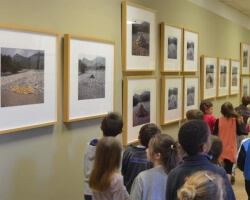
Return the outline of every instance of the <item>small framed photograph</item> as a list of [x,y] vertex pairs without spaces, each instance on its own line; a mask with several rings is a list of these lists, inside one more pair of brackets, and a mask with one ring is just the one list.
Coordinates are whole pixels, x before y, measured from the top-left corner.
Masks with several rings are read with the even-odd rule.
[[229,95],[229,76],[230,70],[229,70],[230,65],[230,61],[229,59],[219,58],[218,61],[218,82],[217,95],[218,97],[225,96]]
[[162,90],[161,97],[161,125],[163,125],[173,123],[178,121],[182,119],[182,111],[183,111],[182,107],[183,83],[183,77],[181,76],[163,76],[162,79],[162,87],[161,92]]
[[182,56],[183,36],[183,28],[182,28],[164,23],[162,23],[161,26],[161,72],[181,72],[182,70]]
[[155,44],[156,38],[156,15],[157,11],[152,9],[148,8],[126,1],[122,2],[122,63],[122,67],[123,71],[137,72],[146,71],[146,72],[155,70],[155,62],[156,42]]
[[240,99],[245,95],[249,95],[250,91],[250,77],[241,77],[241,96],[240,94],[241,98]]
[[60,50],[59,33],[15,27],[7,26],[1,26],[0,29],[1,77],[0,81],[1,85],[0,91],[1,95],[0,100],[0,134],[51,125],[57,123],[58,119],[58,94],[59,96],[58,84],[60,71],[59,70],[59,54]]
[[241,57],[241,74],[244,75],[249,75],[249,54],[250,46],[248,44],[242,43],[241,44],[241,49],[240,53]]
[[231,58],[230,63],[230,95],[232,95],[239,94],[240,82],[240,61],[238,60],[232,60]]
[[156,123],[157,116],[156,109],[157,96],[156,92],[157,88],[157,80],[155,76],[125,76],[123,86],[123,117],[124,121],[123,138],[123,144],[128,145],[133,143],[138,142],[138,135],[140,130],[142,126],[148,123]]
[[184,30],[183,57],[184,57],[183,62],[183,72],[197,72],[199,59],[198,61],[199,55],[199,35],[197,32],[185,29]]
[[74,35],[65,34],[64,39],[64,61],[65,65],[64,72],[64,122],[69,122],[93,118],[102,117],[112,110],[113,112],[114,104],[114,74],[115,42],[107,40]]
[[216,97],[217,91],[217,57],[212,57],[204,56],[203,54],[202,59],[201,73],[201,77],[202,83],[201,81],[202,91],[202,100]]
[[186,117],[186,112],[191,109],[199,109],[199,77],[197,76],[184,76],[184,87],[183,95],[184,99],[183,106],[183,119],[187,118]]

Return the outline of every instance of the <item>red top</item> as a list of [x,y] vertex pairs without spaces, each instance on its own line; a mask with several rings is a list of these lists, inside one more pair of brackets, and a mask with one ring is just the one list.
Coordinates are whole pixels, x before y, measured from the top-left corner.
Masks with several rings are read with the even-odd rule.
[[211,135],[213,132],[213,130],[216,119],[213,115],[209,114],[204,114],[204,120],[208,125],[210,129]]

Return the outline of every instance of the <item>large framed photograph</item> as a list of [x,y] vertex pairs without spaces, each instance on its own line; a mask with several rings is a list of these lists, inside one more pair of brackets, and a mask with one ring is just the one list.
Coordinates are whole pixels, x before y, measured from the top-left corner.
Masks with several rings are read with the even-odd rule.
[[219,58],[218,61],[218,82],[217,95],[218,97],[225,96],[229,95],[229,86],[230,88],[229,81],[230,65],[230,61],[229,59]]
[[181,72],[182,70],[182,61],[183,57],[182,56],[183,36],[183,28],[167,24],[168,23],[162,23],[161,26],[161,72]]
[[127,1],[123,1],[122,4],[122,63],[122,67],[123,71],[139,72],[142,71],[154,71],[155,69],[156,39],[156,15],[157,11],[155,10],[144,7]]
[[157,85],[157,80],[155,76],[125,76],[123,86],[123,117],[124,121],[123,138],[123,144],[128,145],[132,143],[138,142],[138,134],[142,126],[148,123],[156,123],[157,116],[156,109],[157,95],[156,91]]
[[203,54],[202,58],[201,75],[202,96],[202,100],[204,99],[208,99],[216,97],[217,91],[217,57],[212,57],[204,56]]
[[64,122],[68,122],[101,117],[107,114],[108,112],[113,111],[114,105],[114,71],[115,49],[115,43],[114,41],[67,34],[64,37],[64,61],[65,65],[64,72]]
[[57,123],[58,119],[58,98],[59,92],[58,88],[59,62],[59,34],[54,32],[7,26],[0,26],[0,41],[1,63],[1,86],[0,90],[1,94],[0,99],[0,133],[7,133],[22,130],[51,125]]
[[241,48],[240,54],[241,56],[241,74],[244,75],[249,75],[249,54],[250,46],[248,44],[242,43],[240,44]]
[[240,62],[239,60],[235,60],[231,59],[230,62],[230,95],[232,95],[239,94],[240,82]]
[[161,125],[163,125],[173,123],[178,121],[182,119],[182,111],[183,111],[182,107],[183,103],[182,104],[183,86],[183,77],[181,76],[163,76],[162,79],[162,85],[161,92],[162,90],[161,97]]
[[197,72],[199,59],[198,61],[199,53],[199,35],[197,32],[185,29],[184,30],[183,57],[184,57],[183,62],[183,71],[186,72]]
[[183,106],[183,119],[187,118],[186,117],[186,112],[191,109],[199,109],[199,77],[197,76],[184,76],[184,84],[183,89],[184,87],[183,95],[184,99]]
[[250,91],[250,77],[241,77],[241,91],[240,95],[241,93],[240,98],[241,96],[240,100],[243,96],[248,95],[249,95]]

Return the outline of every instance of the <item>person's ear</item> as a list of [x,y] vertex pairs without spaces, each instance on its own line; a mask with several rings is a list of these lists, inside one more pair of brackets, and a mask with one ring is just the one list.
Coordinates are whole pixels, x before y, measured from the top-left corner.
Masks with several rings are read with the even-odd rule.
[[155,159],[158,160],[161,158],[161,153],[155,153],[154,156]]
[[100,123],[100,128],[103,132],[102,126]]

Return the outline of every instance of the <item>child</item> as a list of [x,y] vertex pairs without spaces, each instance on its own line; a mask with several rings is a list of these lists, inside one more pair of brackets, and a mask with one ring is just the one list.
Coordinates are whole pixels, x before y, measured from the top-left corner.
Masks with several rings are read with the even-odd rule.
[[238,154],[237,163],[239,169],[244,172],[245,184],[245,189],[247,193],[248,197],[248,200],[250,200],[250,138],[247,138],[242,141],[240,149]]
[[122,174],[124,178],[124,185],[125,185],[128,192],[129,193],[130,193],[131,187],[134,180],[138,174],[142,171],[149,169],[153,167],[152,163],[147,161],[146,152],[146,148],[148,148],[148,144],[150,139],[155,135],[161,133],[160,129],[154,124],[152,122],[141,127],[138,138],[139,140],[139,145],[137,146],[132,145],[123,153],[122,168]]
[[206,100],[202,100],[204,101],[201,101],[200,105],[200,109],[204,114],[204,120],[208,125],[210,129],[211,133],[213,133],[213,130],[216,119],[212,114],[213,112],[213,105],[210,101]]
[[91,173],[89,181],[89,185],[93,192],[92,196],[93,200],[124,200],[123,193],[123,176],[119,173],[121,157],[122,147],[120,142],[113,137],[103,137],[98,143],[96,150],[94,165]]
[[178,196],[179,200],[201,200],[199,199],[206,200],[223,200],[224,190],[224,183],[222,177],[217,174],[213,173],[209,171],[198,171],[190,176],[187,180],[183,186],[178,192]]
[[147,157],[148,161],[154,162],[154,168],[144,171],[139,174],[134,181],[131,189],[130,198],[132,200],[149,200],[147,199],[161,200],[165,199],[166,191],[166,187],[168,174],[173,168],[177,166],[177,149],[176,144],[172,137],[166,134],[156,134],[155,137],[151,138],[147,150]]
[[218,135],[221,140],[222,140],[223,148],[222,153],[220,157],[220,161],[223,161],[224,165],[224,168],[228,175],[229,180],[231,180],[231,176],[233,167],[233,164],[236,163],[237,147],[237,139],[236,135],[241,135],[243,134],[240,128],[239,123],[244,123],[241,116],[235,111],[231,103],[229,102],[225,102],[221,107],[221,112],[223,116],[216,120],[216,121],[213,133],[214,135]]
[[221,139],[217,136],[215,135],[211,135],[211,139],[212,143],[210,150],[207,154],[211,156],[211,163],[215,164],[219,166],[221,166],[220,161],[219,163],[219,158],[222,152],[222,147],[223,147]]
[[202,120],[204,119],[204,115],[202,111],[198,109],[191,109],[187,111],[186,114],[186,119],[188,120],[192,120],[197,119]]
[[166,200],[177,200],[177,193],[178,189],[184,185],[185,179],[193,173],[202,170],[207,170],[215,173],[222,176],[225,183],[226,193],[228,200],[235,200],[235,196],[230,183],[227,177],[227,175],[224,169],[218,166],[211,163],[208,155],[205,155],[209,152],[211,145],[211,136],[210,131],[208,125],[204,121],[200,120],[190,120],[185,123],[180,127],[178,135],[178,139],[180,144],[187,155],[183,157],[182,164],[171,170],[168,176],[166,196]]
[[[89,187],[89,179],[91,171],[92,170],[94,161],[96,148],[98,141],[98,139],[94,139],[87,144],[84,159],[84,173],[85,177],[84,184],[84,196],[85,200],[92,200],[92,191]],[[123,124],[123,120],[121,114],[117,112],[109,112],[103,119],[100,127],[103,133],[103,137],[105,137],[110,136],[115,137],[122,132]],[[128,198],[128,195],[124,189],[124,196]]]

